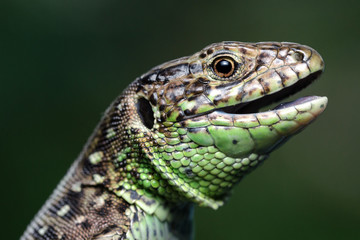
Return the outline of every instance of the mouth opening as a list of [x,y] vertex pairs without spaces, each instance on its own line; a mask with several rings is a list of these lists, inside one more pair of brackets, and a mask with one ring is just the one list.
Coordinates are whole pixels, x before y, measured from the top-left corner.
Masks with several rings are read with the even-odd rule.
[[[310,85],[313,81],[317,79],[322,72],[323,71],[317,71],[304,78],[299,80],[298,82],[275,93],[267,95],[256,100],[250,102],[242,103],[232,106],[224,107],[215,111],[221,111],[227,113],[236,114],[240,114],[257,113],[262,108],[270,105],[276,102],[278,102],[298,92]],[[279,109],[283,108],[302,103],[303,102],[309,101],[316,97],[311,96],[309,97],[304,97],[291,102],[281,103],[273,109]]]

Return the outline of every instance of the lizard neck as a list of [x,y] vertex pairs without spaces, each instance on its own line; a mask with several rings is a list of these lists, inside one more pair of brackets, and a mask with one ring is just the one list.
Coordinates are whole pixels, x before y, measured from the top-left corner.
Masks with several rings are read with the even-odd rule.
[[136,84],[132,84],[117,100],[115,100],[107,110],[101,122],[90,139],[81,157],[79,167],[84,184],[88,184],[96,186],[100,186],[120,197],[130,204],[135,205],[140,208],[148,214],[155,215],[161,220],[166,220],[171,209],[175,207],[182,207],[187,204],[185,199],[164,177],[154,166],[154,162],[158,161],[157,152],[157,135],[154,135],[143,123],[138,113],[138,97],[135,92]]
[[[88,141],[80,155],[53,193],[29,226],[21,239],[41,238],[46,236],[52,239],[88,239],[94,237],[95,232],[108,235],[126,237],[126,239],[146,239],[150,237],[168,239],[191,239],[193,210],[192,204],[182,200],[181,196],[174,190],[152,166],[151,161],[156,152],[155,140],[146,128],[141,124],[135,108],[136,98],[131,87],[110,105],[103,118]],[[62,226],[64,221],[69,223],[67,227]],[[70,231],[62,231],[63,228]]]
[[193,212],[193,204],[187,201],[185,197],[171,185],[162,174],[154,167],[158,160],[157,137],[143,123],[143,119],[139,115],[138,97],[135,92],[136,84],[133,84],[117,99],[108,108],[101,122],[90,139],[82,154],[80,162],[75,171],[81,171],[82,183],[100,187],[126,202],[129,206],[125,213],[130,221],[130,227],[126,237],[137,239],[150,230],[155,234],[163,233],[166,239],[178,238],[191,239]]

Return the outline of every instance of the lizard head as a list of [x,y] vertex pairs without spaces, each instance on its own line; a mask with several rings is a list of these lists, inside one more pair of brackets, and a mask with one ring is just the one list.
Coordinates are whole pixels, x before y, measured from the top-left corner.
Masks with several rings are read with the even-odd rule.
[[260,111],[264,107],[281,100],[299,91],[311,83],[323,71],[324,63],[320,55],[309,47],[293,43],[281,43],[269,42],[257,43],[221,42],[207,47],[191,56],[178,59],[156,67],[139,78],[136,83],[138,112],[144,125],[154,138],[154,153],[151,157],[154,168],[182,196],[201,205],[216,208],[222,204],[224,198],[232,187],[247,173],[258,166],[276,148],[313,121],[326,108],[327,98],[314,96],[304,97],[294,101],[280,104],[272,110]]

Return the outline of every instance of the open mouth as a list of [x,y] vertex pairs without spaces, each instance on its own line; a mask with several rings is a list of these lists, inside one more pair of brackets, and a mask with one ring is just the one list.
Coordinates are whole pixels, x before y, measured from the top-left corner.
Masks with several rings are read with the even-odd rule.
[[[238,104],[222,108],[216,109],[217,112],[221,112],[233,114],[239,114],[258,113],[260,109],[287,98],[292,95],[300,91],[308,86],[321,75],[322,71],[317,71],[304,78],[300,80],[294,84],[279,91],[275,93],[267,95],[258,99],[248,102]],[[307,97],[303,97],[293,101],[289,102],[281,103],[272,110],[276,110],[301,104],[319,98],[316,96],[309,96]]]
[[244,157],[251,153],[262,154],[266,154],[270,152],[290,137],[299,132],[312,122],[325,110],[327,103],[327,97],[314,96],[302,97],[293,101],[281,103],[271,110],[265,111],[258,111],[272,103],[280,101],[299,91],[309,85],[321,74],[321,69],[298,81],[289,87],[285,87],[279,91],[249,102],[234,105],[213,110],[183,121],[182,125],[188,129],[188,134],[189,138],[199,145],[204,146],[214,145],[222,152],[228,156],[235,157]]

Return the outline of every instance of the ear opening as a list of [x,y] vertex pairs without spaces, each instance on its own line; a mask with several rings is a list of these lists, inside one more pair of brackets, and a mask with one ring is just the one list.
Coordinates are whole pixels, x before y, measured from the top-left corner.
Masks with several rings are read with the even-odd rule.
[[155,121],[154,117],[154,113],[151,106],[149,101],[143,97],[138,99],[138,102],[136,106],[137,107],[137,111],[144,125],[149,129],[153,128],[154,122]]

